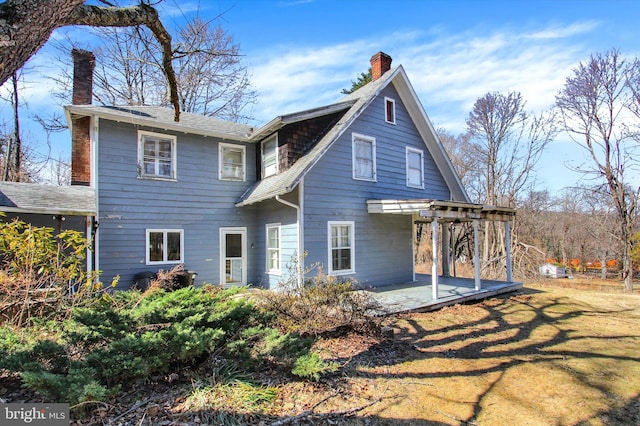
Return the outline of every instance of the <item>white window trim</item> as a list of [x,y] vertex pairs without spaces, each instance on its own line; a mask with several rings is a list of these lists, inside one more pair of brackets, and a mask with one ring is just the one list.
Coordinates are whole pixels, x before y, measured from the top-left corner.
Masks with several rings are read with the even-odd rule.
[[[328,274],[335,276],[355,274],[355,221],[328,221],[327,226],[328,262]],[[351,254],[351,269],[334,271],[333,269],[332,254],[332,233],[331,231],[333,226],[343,226],[347,224],[350,228],[350,234],[349,236],[351,244],[350,248]]]
[[[376,138],[356,133],[352,133],[352,179],[357,180],[375,182],[377,181],[377,175],[376,152]],[[357,176],[356,173],[356,150],[355,146],[356,140],[360,140],[370,142],[372,146],[372,168],[373,174],[372,178]]]
[[[138,178],[142,179],[146,179],[170,181],[177,181],[177,137],[173,135],[164,134],[153,132],[139,130],[137,135],[138,157]],[[144,146],[143,139],[146,136],[168,139],[171,141],[171,176],[169,177],[154,175],[148,175],[143,173],[144,169]]]
[[[282,242],[281,235],[282,237],[281,227],[280,223],[265,224],[265,232],[266,238],[265,242],[266,254],[266,268],[267,274],[274,275],[281,275],[282,261]],[[279,269],[270,269],[269,266],[270,253],[269,242],[269,229],[277,228],[278,238],[278,249],[277,247],[278,255],[278,261]]]
[[[145,240],[146,254],[145,256],[146,260],[146,265],[175,264],[184,263],[184,229],[146,229],[146,242]],[[163,248],[164,248],[162,261],[151,261],[149,257],[150,248],[149,243],[150,233],[163,233]],[[167,254],[166,248],[168,247],[167,240],[167,233],[177,233],[180,232],[180,260],[167,260]]]
[[[384,101],[384,114],[385,122],[391,124],[396,124],[396,115],[395,100],[391,98],[385,96]],[[392,115],[393,121],[390,121],[387,119],[388,115],[387,107],[390,102],[392,109]]]
[[[261,178],[277,175],[279,172],[279,158],[278,141],[278,137],[277,133],[264,140],[261,144]],[[265,177],[265,170],[264,159],[265,155],[264,146],[267,143],[273,141],[271,140],[275,139],[275,172]]]
[[[231,144],[223,143],[219,143],[218,155],[219,157],[218,168],[219,166],[218,175],[219,180],[232,181],[246,181],[246,147],[243,145]],[[236,178],[224,177],[222,176],[224,166],[223,161],[223,152],[224,148],[235,149],[242,151],[242,176],[240,179]]]
[[[424,152],[425,151],[409,147],[406,147],[406,171],[405,169],[406,177],[406,186],[413,188],[424,189]],[[420,185],[415,185],[410,183],[409,178],[409,154],[411,153],[420,154]]]

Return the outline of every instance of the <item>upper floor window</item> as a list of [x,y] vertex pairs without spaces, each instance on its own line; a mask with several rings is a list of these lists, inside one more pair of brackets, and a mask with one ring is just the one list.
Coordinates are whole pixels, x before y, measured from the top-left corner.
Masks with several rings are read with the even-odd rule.
[[396,124],[395,107],[395,100],[388,98],[385,97],[385,120],[387,123]]
[[353,133],[352,136],[352,152],[353,174],[353,179],[373,181],[376,181],[376,159],[375,138],[365,136]]
[[183,230],[179,229],[147,229],[146,234],[147,240],[146,265],[161,264],[168,264],[183,263]]
[[329,274],[345,274],[354,272],[354,222],[348,221],[328,221],[328,233],[329,239],[328,243],[329,255]]
[[151,178],[176,179],[176,137],[167,135],[149,132],[138,131],[138,154],[139,176]]
[[424,189],[424,184],[423,151],[408,147],[406,149],[406,178],[407,186],[417,188]]
[[221,143],[219,146],[219,180],[230,180],[245,181],[246,163],[245,147],[243,146]]
[[280,224],[268,224],[266,227],[267,249],[267,272],[271,274],[280,274],[281,270],[281,249],[280,251],[281,244],[280,240],[281,230]]
[[277,135],[274,135],[262,143],[262,178],[274,175],[278,172],[278,157],[277,152],[278,144]]

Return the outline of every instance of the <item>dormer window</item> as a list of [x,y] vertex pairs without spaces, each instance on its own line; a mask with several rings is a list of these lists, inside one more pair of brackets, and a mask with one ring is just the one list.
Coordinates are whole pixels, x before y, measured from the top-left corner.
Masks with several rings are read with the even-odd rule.
[[392,124],[396,124],[395,107],[395,100],[388,98],[385,97],[385,121],[388,123]]
[[273,135],[273,136],[266,140],[262,144],[262,178],[277,174],[278,170],[278,159],[277,150],[278,144],[277,135]]

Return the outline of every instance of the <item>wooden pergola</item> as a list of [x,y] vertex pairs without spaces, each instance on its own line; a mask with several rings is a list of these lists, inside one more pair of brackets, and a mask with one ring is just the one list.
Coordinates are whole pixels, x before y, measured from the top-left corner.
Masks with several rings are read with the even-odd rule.
[[438,236],[440,229],[442,233],[442,264],[443,276],[450,276],[449,266],[450,262],[449,231],[449,226],[440,226],[455,223],[470,222],[473,224],[474,238],[475,290],[480,291],[482,287],[480,275],[481,269],[479,251],[479,224],[484,221],[503,222],[505,231],[506,265],[506,282],[513,282],[512,275],[511,242],[511,225],[515,215],[515,209],[505,207],[459,202],[422,199],[417,200],[367,200],[368,212],[380,214],[400,214],[412,216],[414,225],[419,222],[430,222],[432,229],[432,271],[431,275],[432,283],[432,296],[434,300],[438,299],[438,267],[439,263]]

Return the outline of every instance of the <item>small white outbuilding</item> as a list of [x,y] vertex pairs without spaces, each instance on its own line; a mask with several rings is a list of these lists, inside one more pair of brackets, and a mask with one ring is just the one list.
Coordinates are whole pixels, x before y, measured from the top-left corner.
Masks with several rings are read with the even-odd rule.
[[542,276],[550,278],[567,278],[569,275],[567,271],[566,267],[547,263],[539,267],[539,272]]

